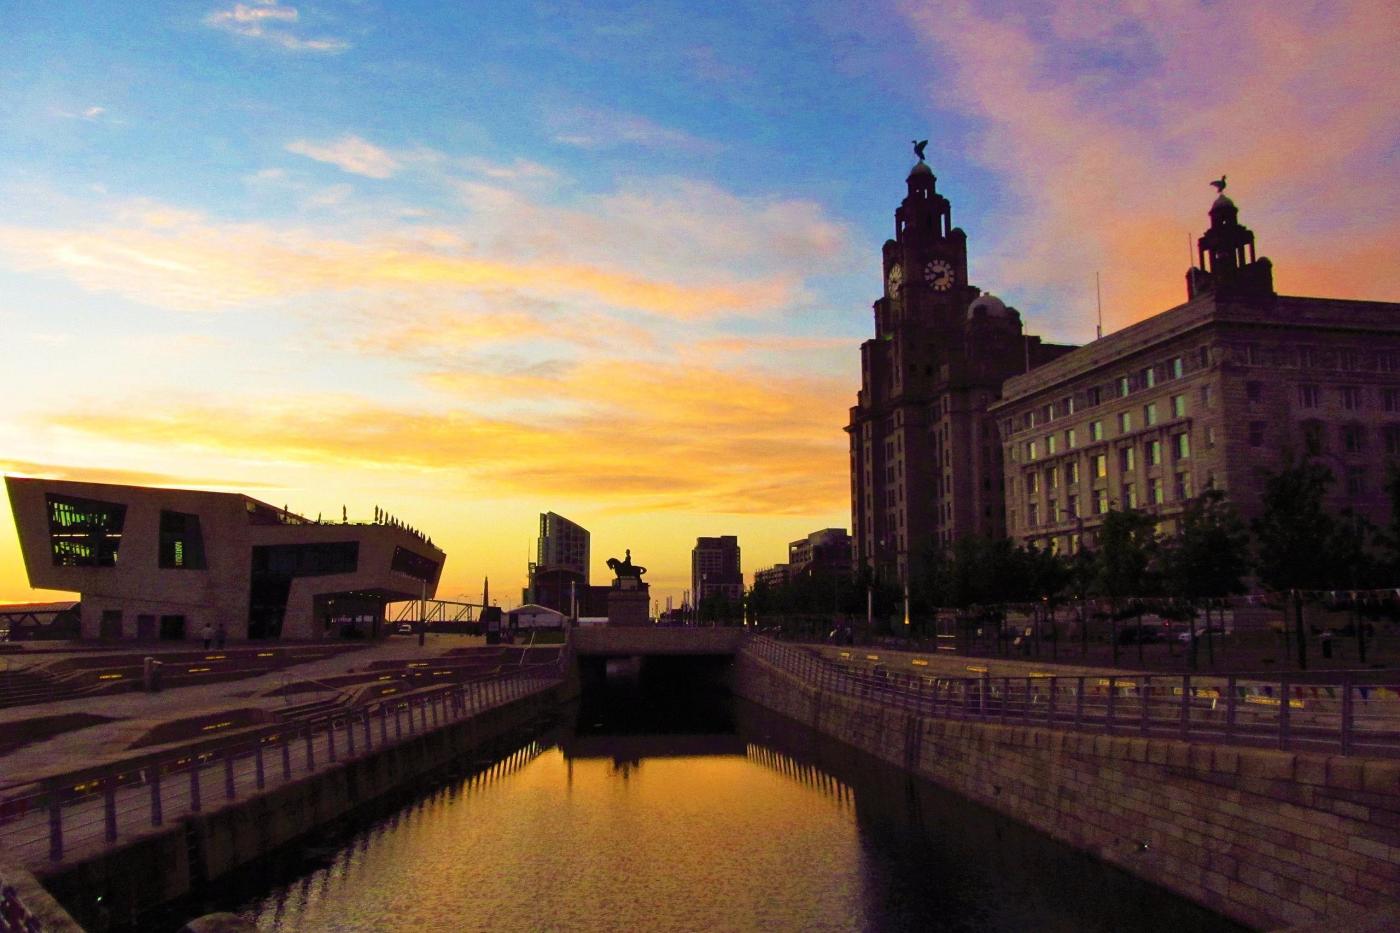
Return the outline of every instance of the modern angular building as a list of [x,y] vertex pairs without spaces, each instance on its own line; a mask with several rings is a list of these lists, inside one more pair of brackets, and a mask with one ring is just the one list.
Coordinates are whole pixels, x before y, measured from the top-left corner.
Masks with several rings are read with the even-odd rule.
[[742,601],[744,586],[740,557],[740,549],[735,535],[716,537],[699,537],[692,553],[692,599],[697,607],[708,597],[721,596],[733,603]]
[[1158,516],[1161,531],[1171,533],[1186,502],[1207,488],[1223,489],[1247,518],[1259,512],[1263,472],[1280,468],[1289,455],[1312,454],[1335,474],[1329,509],[1352,509],[1382,527],[1390,522],[1389,505],[1383,486],[1386,460],[1400,456],[1400,304],[1276,295],[1269,259],[1254,257],[1254,233],[1239,223],[1237,206],[1222,193],[1209,210],[1210,227],[1198,242],[1200,265],[1187,271],[1187,302],[1101,339],[1006,382],[1002,400],[992,407],[1002,436],[1008,534],[1018,540],[1068,550],[1090,543],[1109,509],[1143,508]]
[[199,639],[205,626],[223,629],[229,639],[307,639],[331,637],[376,637],[383,632],[385,603],[434,597],[446,554],[423,535],[387,520],[371,523],[320,523],[239,494],[5,477],[30,586],[81,593],[81,630],[83,638]]
[[910,557],[925,547],[945,547],[961,536],[1005,534],[1001,438],[987,408],[1000,398],[1004,379],[1041,365],[1073,348],[1046,344],[1023,332],[1019,312],[968,282],[966,233],[952,225],[950,202],[936,192],[936,177],[922,158],[907,176],[907,194],[895,212],[895,238],[883,244],[884,295],[874,303],[875,336],[862,344],[862,383],[849,423],[854,563],[893,583],[907,581]]

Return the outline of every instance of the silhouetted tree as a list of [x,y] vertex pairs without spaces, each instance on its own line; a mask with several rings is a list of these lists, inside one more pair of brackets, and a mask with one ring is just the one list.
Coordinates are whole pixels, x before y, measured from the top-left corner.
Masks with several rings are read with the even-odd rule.
[[[1098,535],[1095,557],[1096,570],[1095,581],[1097,593],[1109,599],[1111,604],[1113,658],[1115,665],[1119,659],[1118,622],[1125,608],[1124,603],[1129,597],[1146,595],[1155,589],[1155,581],[1150,579],[1149,572],[1156,549],[1155,521],[1144,512],[1132,509],[1124,511],[1112,510],[1107,513]],[[1137,639],[1141,656],[1141,608],[1132,606],[1139,618]]]
[[1252,523],[1258,550],[1258,573],[1263,583],[1278,592],[1293,591],[1298,667],[1307,668],[1307,653],[1300,590],[1322,588],[1329,584],[1334,574],[1335,563],[1328,547],[1336,538],[1337,526],[1334,517],[1325,510],[1323,500],[1334,478],[1330,468],[1309,458],[1296,461],[1290,457],[1279,472],[1265,473],[1261,515]]
[[1163,546],[1163,571],[1169,592],[1186,600],[1191,608],[1190,666],[1197,667],[1198,645],[1194,621],[1196,610],[1203,607],[1206,612],[1206,637],[1210,659],[1213,664],[1213,641],[1210,626],[1210,601],[1243,592],[1245,588],[1242,579],[1249,570],[1249,538],[1247,528],[1238,513],[1220,490],[1209,490],[1187,504],[1182,516],[1179,533]]

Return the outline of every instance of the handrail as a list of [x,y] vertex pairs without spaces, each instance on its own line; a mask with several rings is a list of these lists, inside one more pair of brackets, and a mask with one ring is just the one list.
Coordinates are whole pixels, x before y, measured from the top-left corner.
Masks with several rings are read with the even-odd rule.
[[1017,676],[950,676],[936,671],[871,669],[841,663],[812,651],[758,636],[741,649],[823,691],[848,695],[932,717],[970,719],[1105,733],[1133,731],[1145,736],[1389,757],[1400,756],[1400,672],[1384,684],[1362,684],[1345,675],[1337,685],[1301,683],[1290,673],[1252,681],[1230,675],[1116,673],[1059,675],[1042,672]]
[[[59,861],[75,839],[117,843],[121,827],[161,826],[167,815],[202,811],[210,788],[203,783],[212,767],[222,778],[223,799],[231,801],[275,783],[293,780],[294,772],[311,773],[341,760],[410,738],[556,685],[561,675],[551,662],[465,682],[435,685],[294,723],[283,723],[240,733],[235,740],[216,745],[196,744],[10,786],[1,790],[24,792],[0,796],[0,845],[26,862]],[[303,764],[294,770],[294,758]]]

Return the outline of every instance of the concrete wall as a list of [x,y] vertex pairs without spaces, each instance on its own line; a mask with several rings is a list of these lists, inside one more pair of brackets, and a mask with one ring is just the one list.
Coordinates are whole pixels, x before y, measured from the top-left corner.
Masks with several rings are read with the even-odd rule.
[[623,656],[644,655],[710,655],[733,654],[747,637],[744,629],[729,627],[706,628],[692,627],[676,628],[660,626],[639,627],[581,627],[571,632],[575,652],[579,655]]
[[342,763],[340,767],[314,773],[292,783],[188,817],[114,847],[85,855],[41,875],[44,886],[89,930],[102,931],[114,922],[131,922],[139,913],[173,900],[386,794],[409,787],[432,771],[461,758],[467,751],[556,709],[575,684],[535,694]]
[[1358,910],[1391,909],[1400,886],[1400,762],[1193,744],[1176,741],[1061,732],[1046,729],[925,718],[855,698],[825,694],[741,651],[734,677],[738,694],[955,791],[1240,922],[1263,929],[1354,915]]

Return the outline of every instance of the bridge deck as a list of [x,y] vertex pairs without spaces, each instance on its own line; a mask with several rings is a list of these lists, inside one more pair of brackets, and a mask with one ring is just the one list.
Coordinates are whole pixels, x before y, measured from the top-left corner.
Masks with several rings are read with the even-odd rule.
[[579,656],[599,656],[612,657],[650,655],[733,655],[745,639],[745,630],[736,628],[664,627],[660,626],[614,627],[580,627],[571,632],[574,650]]

